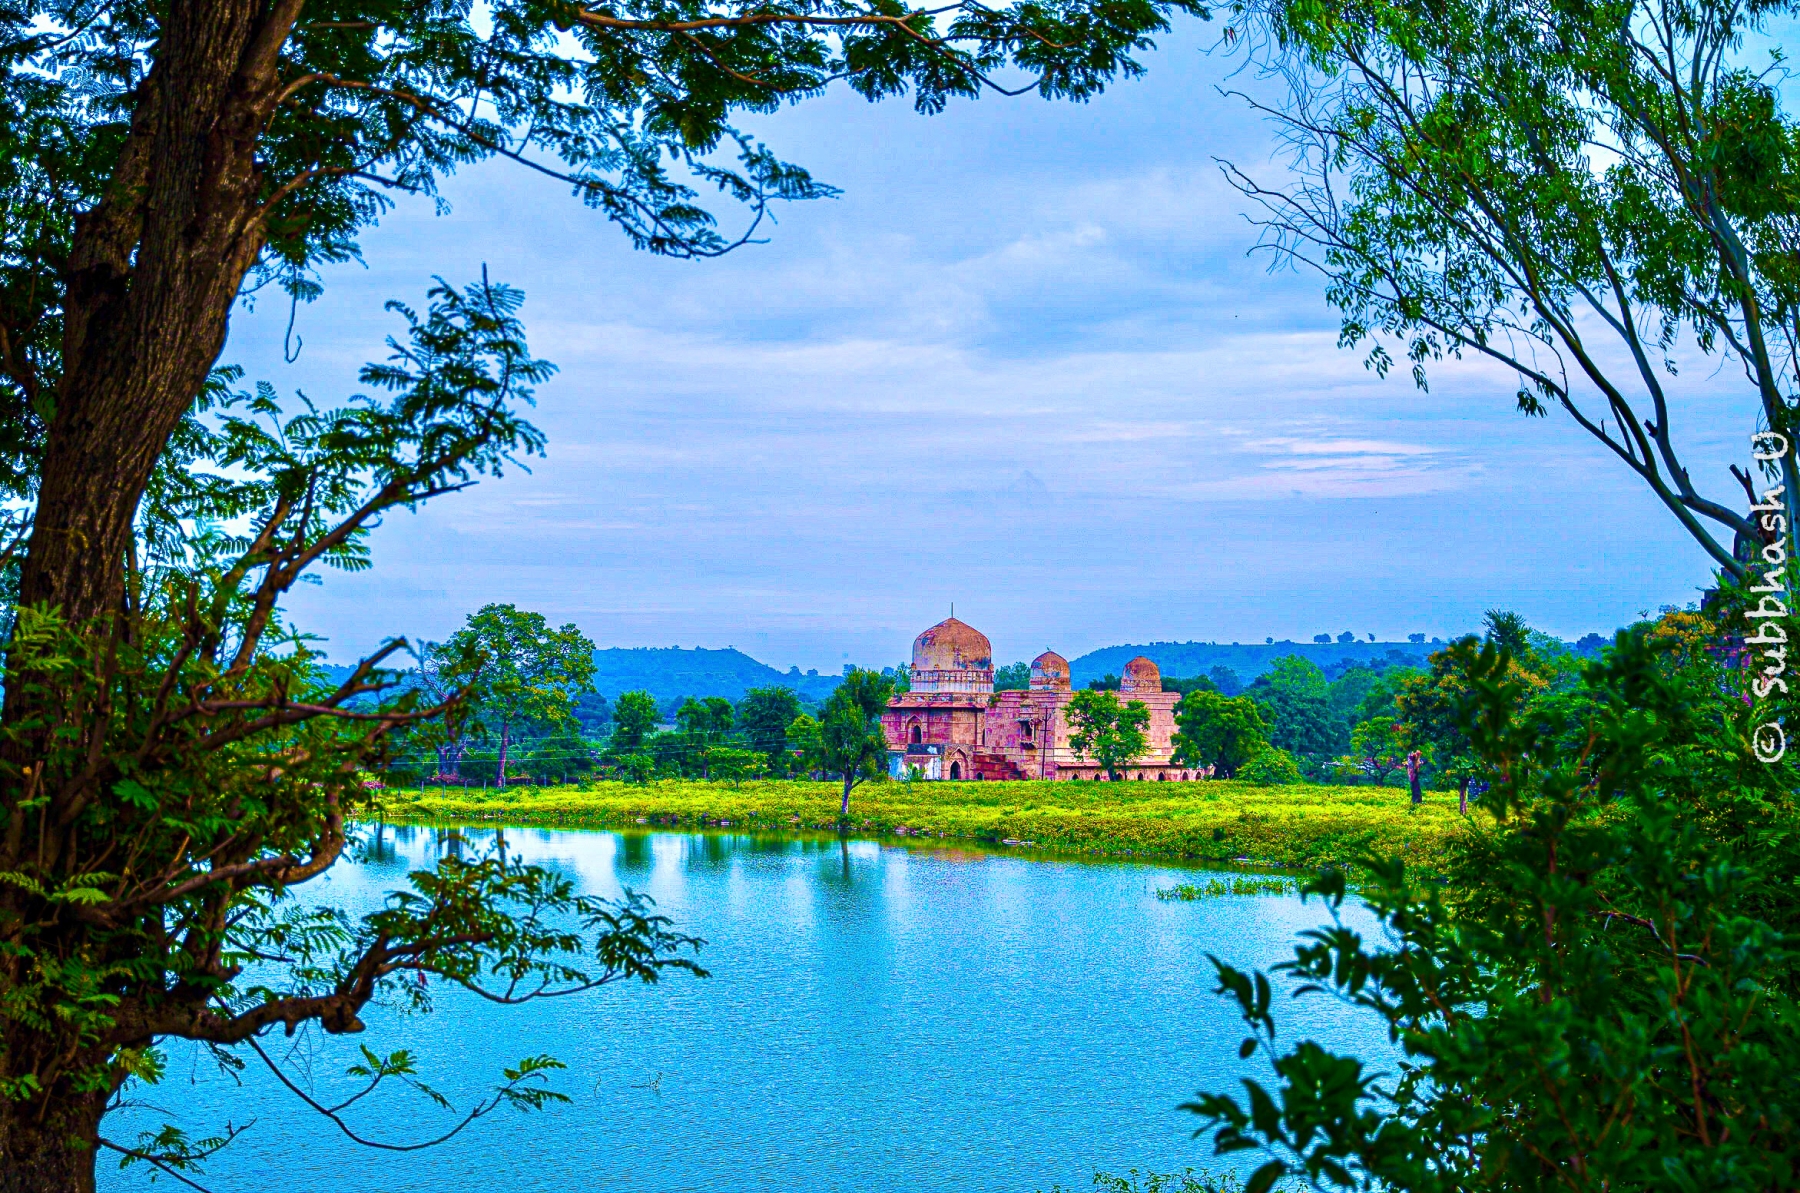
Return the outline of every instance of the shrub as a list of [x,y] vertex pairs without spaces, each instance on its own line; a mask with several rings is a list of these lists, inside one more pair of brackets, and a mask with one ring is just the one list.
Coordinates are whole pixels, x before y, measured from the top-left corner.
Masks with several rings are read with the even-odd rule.
[[1244,765],[1237,777],[1242,780],[1261,786],[1282,786],[1298,784],[1303,781],[1301,770],[1293,756],[1283,749],[1270,747],[1257,755]]

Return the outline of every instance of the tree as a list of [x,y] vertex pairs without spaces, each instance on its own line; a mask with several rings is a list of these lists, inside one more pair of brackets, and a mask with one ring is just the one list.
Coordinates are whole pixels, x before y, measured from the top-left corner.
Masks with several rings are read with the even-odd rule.
[[[1233,170],[1234,181],[1266,210],[1264,244],[1284,258],[1320,269],[1342,318],[1341,342],[1370,345],[1368,363],[1384,375],[1401,352],[1421,388],[1432,361],[1467,355],[1496,362],[1517,374],[1517,408],[1533,417],[1558,407],[1644,483],[1728,577],[1743,578],[1752,552],[1783,537],[1790,558],[1800,494],[1791,439],[1800,345],[1800,276],[1793,269],[1792,215],[1800,192],[1800,136],[1781,106],[1779,75],[1766,70],[1764,24],[1786,10],[1710,0],[1630,0],[1594,7],[1458,0],[1301,3],[1272,0],[1246,8],[1245,44],[1292,85],[1285,104],[1251,103],[1280,125],[1298,182],[1275,190]],[[1719,358],[1690,372],[1742,378],[1757,430],[1774,431],[1713,484],[1690,473],[1682,434],[1711,434],[1714,393],[1677,382],[1678,355],[1690,351]]]
[[[315,565],[366,567],[368,527],[541,449],[542,437],[516,413],[552,370],[525,352],[517,293],[497,284],[435,287],[424,314],[402,304],[392,359],[364,370],[363,385],[384,396],[321,406],[233,389],[240,374],[219,362],[234,304],[258,292],[317,299],[322,265],[362,258],[361,232],[403,195],[434,196],[440,174],[493,156],[557,175],[643,249],[675,256],[712,256],[747,238],[770,203],[829,191],[734,128],[741,112],[767,113],[840,80],[871,99],[910,90],[924,112],[989,87],[993,71],[1017,69],[1042,96],[1081,99],[1140,67],[1132,56],[1192,0],[1033,4],[911,12],[870,4],[753,5],[399,0],[126,0],[104,5],[28,0],[0,7],[0,239],[0,480],[9,530],[0,582],[14,595],[0,726],[0,794],[14,829],[0,850],[7,957],[0,1036],[0,1183],[19,1190],[89,1188],[102,1107],[161,1037],[180,1034],[240,1051],[275,1023],[349,1030],[370,998],[411,968],[471,984],[489,961],[516,961],[519,975],[566,944],[510,919],[513,909],[591,911],[510,865],[440,867],[431,894],[389,904],[377,929],[347,931],[336,954],[257,968],[261,1002],[229,956],[294,953],[267,939],[274,900],[332,867],[367,799],[358,772],[383,765],[391,734],[444,711],[398,695],[388,645],[332,687],[280,604]],[[747,218],[727,232],[698,200],[714,187]],[[69,891],[108,882],[106,909],[73,914]],[[319,972],[346,975],[330,993],[298,993]],[[112,859],[130,856],[129,876],[99,880]],[[652,968],[615,939],[609,957]],[[645,919],[632,940],[662,947]]]
[[618,754],[635,753],[642,751],[647,736],[658,724],[660,715],[655,699],[646,691],[629,691],[621,694],[614,705],[613,718],[614,727],[609,749]]
[[714,696],[699,700],[690,697],[683,700],[676,713],[676,721],[681,730],[703,743],[709,743],[729,732],[733,725],[734,715],[730,701],[722,697]]
[[467,750],[468,726],[464,710],[456,699],[463,687],[472,661],[459,657],[457,652],[438,643],[425,643],[419,654],[419,664],[412,677],[431,704],[455,710],[453,714],[427,721],[413,727],[409,737],[409,744],[434,750],[436,758],[435,776],[458,779],[460,763]]
[[1144,753],[1148,744],[1145,731],[1149,722],[1149,710],[1143,702],[1134,700],[1122,705],[1115,691],[1089,690],[1074,693],[1065,711],[1070,730],[1069,745],[1079,756],[1092,757],[1114,782],[1123,779],[1123,768]]
[[1461,714],[1492,788],[1481,800],[1493,827],[1453,838],[1450,884],[1418,877],[1398,860],[1369,858],[1356,894],[1381,923],[1379,934],[1337,918],[1348,889],[1343,871],[1326,871],[1305,893],[1324,897],[1334,922],[1307,934],[1278,972],[1346,1004],[1404,1048],[1405,1062],[1391,1078],[1307,1039],[1282,1052],[1275,1046],[1275,982],[1214,960],[1221,992],[1235,1001],[1249,1030],[1240,1056],[1262,1052],[1273,1063],[1274,1088],[1246,1079],[1247,1106],[1234,1095],[1206,1091],[1186,1108],[1200,1114],[1221,1152],[1259,1149],[1269,1157],[1246,1187],[1263,1190],[1291,1175],[1314,1187],[1449,1190],[1790,1188],[1800,1164],[1800,1112],[1792,1076],[1800,1056],[1793,850],[1776,846],[1800,828],[1795,767],[1758,761],[1745,734],[1745,678],[1701,656],[1678,666],[1641,632],[1625,635],[1581,676],[1580,749],[1530,707],[1501,648],[1467,639],[1451,648],[1466,682]]
[[[1437,772],[1458,783],[1459,812],[1467,814],[1469,785],[1480,769],[1460,711],[1468,696],[1467,681],[1458,661],[1462,644],[1477,641],[1470,636],[1428,657],[1428,671],[1403,678],[1394,699],[1396,739],[1402,746],[1420,751]],[[1486,643],[1503,652],[1510,678],[1524,697],[1548,690],[1555,673],[1532,649],[1533,633],[1520,617],[1500,611],[1490,611],[1486,616]]]
[[724,739],[733,724],[733,709],[728,699],[715,696],[700,700],[685,698],[675,712],[682,740],[675,744],[679,750],[682,773],[691,774],[696,763],[703,778],[711,778],[709,760],[711,747]]
[[548,736],[533,745],[527,763],[534,777],[564,779],[571,774],[580,774],[591,770],[594,763],[594,748],[579,736],[565,733]]
[[1220,693],[1227,696],[1237,696],[1242,690],[1242,683],[1237,673],[1233,669],[1220,665],[1209,670],[1208,675]]
[[594,691],[579,693],[574,702],[573,715],[583,735],[592,738],[601,738],[612,721],[612,707],[606,696]]
[[1277,686],[1252,687],[1249,694],[1261,707],[1271,744],[1294,753],[1315,756],[1335,755],[1345,748],[1347,736],[1345,729],[1332,715],[1327,696],[1307,693],[1288,686]]
[[750,748],[764,754],[770,767],[785,775],[788,768],[783,764],[789,747],[787,728],[801,712],[797,695],[790,689],[781,686],[749,689],[738,706],[737,719]]
[[594,644],[571,623],[553,630],[541,614],[520,610],[510,604],[490,604],[470,615],[464,628],[454,634],[447,645],[473,665],[468,673],[474,690],[472,716],[498,736],[497,786],[505,787],[509,745],[513,730],[523,722],[561,726],[572,725],[575,694],[592,689]]
[[787,728],[785,736],[793,755],[796,766],[816,778],[823,767],[823,745],[820,722],[809,714],[802,713],[794,718]]
[[1313,636],[1313,641],[1318,644],[1330,644],[1332,641],[1332,636],[1328,633],[1320,633]]
[[880,720],[892,693],[891,681],[876,672],[854,669],[846,673],[827,701],[818,722],[815,753],[818,769],[839,774],[843,784],[839,819],[848,818],[850,797],[854,787],[867,779],[887,776],[887,744]]
[[1250,759],[1269,747],[1266,724],[1257,703],[1249,697],[1228,698],[1215,692],[1194,691],[1185,695],[1175,708],[1177,728],[1173,741],[1175,760],[1183,766],[1212,767],[1217,778],[1230,779]]
[[1272,662],[1266,677],[1269,686],[1274,689],[1307,698],[1325,699],[1329,693],[1329,684],[1324,674],[1317,665],[1300,655],[1283,655]]
[[744,779],[758,777],[765,773],[768,767],[768,757],[759,751],[720,746],[713,746],[706,749],[704,759],[706,773],[709,778],[723,780],[734,784]]
[[1016,690],[1025,690],[1029,689],[1030,673],[1029,663],[1015,662],[998,668],[995,673],[993,687],[995,691]]
[[1372,668],[1358,663],[1346,668],[1337,679],[1329,683],[1327,693],[1328,708],[1332,719],[1341,724],[1354,725],[1360,718],[1356,716],[1357,710],[1379,682],[1378,673]]
[[1216,684],[1209,676],[1198,675],[1190,677],[1163,676],[1161,680],[1161,691],[1172,692],[1183,695],[1195,691],[1217,692],[1218,688]]
[[1343,760],[1346,770],[1363,774],[1375,780],[1378,785],[1385,785],[1386,779],[1404,764],[1407,752],[1395,732],[1395,719],[1391,716],[1379,716],[1362,721],[1353,730],[1350,737],[1350,755]]

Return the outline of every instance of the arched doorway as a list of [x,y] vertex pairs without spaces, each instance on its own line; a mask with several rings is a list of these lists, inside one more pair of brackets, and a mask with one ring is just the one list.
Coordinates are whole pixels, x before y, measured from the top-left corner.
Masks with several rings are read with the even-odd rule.
[[949,772],[949,778],[952,780],[960,780],[962,776],[961,771],[961,765],[960,761],[952,761]]
[[909,741],[914,744],[918,744],[922,742],[922,730],[920,724],[915,720],[911,725],[909,733]]

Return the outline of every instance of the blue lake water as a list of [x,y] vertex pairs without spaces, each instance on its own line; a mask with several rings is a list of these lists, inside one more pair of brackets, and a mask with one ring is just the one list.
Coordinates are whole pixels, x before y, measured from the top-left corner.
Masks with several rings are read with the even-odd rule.
[[[200,1049],[171,1045],[166,1081],[134,1094],[144,1105],[109,1115],[105,1133],[116,1139],[171,1120],[197,1138],[256,1119],[201,1178],[212,1191],[637,1190],[979,1190],[986,1193],[1086,1188],[1094,1170],[1225,1168],[1191,1133],[1196,1121],[1174,1108],[1199,1088],[1226,1088],[1259,1063],[1236,1060],[1242,1029],[1233,1007],[1214,995],[1209,951],[1237,965],[1267,965],[1289,955],[1295,933],[1326,918],[1318,902],[1271,896],[1161,903],[1154,890],[1197,877],[1192,869],[1052,860],[850,841],[510,829],[509,850],[572,875],[590,892],[647,891],[682,930],[705,937],[706,980],[678,974],[655,987],[617,985],[585,996],[505,1009],[447,989],[428,1016],[370,1010],[361,1038],[270,1038],[323,1094],[352,1089],[340,1075],[359,1047],[414,1049],[425,1081],[465,1107],[517,1057],[547,1052],[569,1064],[552,1083],[575,1101],[534,1115],[501,1110],[437,1149],[405,1154],[374,1152],[345,1140],[255,1067],[230,1077]],[[361,908],[447,846],[438,829],[387,828],[383,860],[334,872],[323,897]],[[397,1143],[428,1136],[456,1119],[413,1091],[385,1088],[351,1116],[361,1132]],[[1380,1054],[1383,1042],[1328,999],[1283,1004],[1283,1032]],[[120,1173],[102,1153],[100,1188],[115,1191],[149,1188],[146,1168]],[[479,845],[493,830],[465,831]]]

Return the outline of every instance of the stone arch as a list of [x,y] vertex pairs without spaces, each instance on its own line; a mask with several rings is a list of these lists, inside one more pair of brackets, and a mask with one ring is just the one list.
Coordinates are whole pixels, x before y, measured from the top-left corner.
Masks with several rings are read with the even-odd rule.
[[920,721],[915,717],[911,722],[908,731],[908,742],[915,744],[922,743],[922,727]]
[[952,780],[960,780],[962,777],[960,760],[952,760],[949,770],[949,778]]

